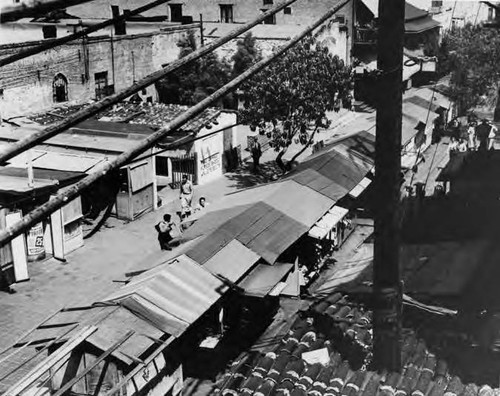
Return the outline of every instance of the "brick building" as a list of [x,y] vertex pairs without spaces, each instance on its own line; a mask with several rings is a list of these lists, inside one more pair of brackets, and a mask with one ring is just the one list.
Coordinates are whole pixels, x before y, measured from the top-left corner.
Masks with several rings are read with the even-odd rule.
[[[91,37],[77,40],[16,62],[0,69],[0,112],[3,120],[29,113],[46,110],[56,105],[71,102],[82,103],[94,99],[98,99],[128,87],[136,81],[161,68],[161,65],[178,59],[179,49],[176,43],[190,31],[194,31],[196,37],[200,37],[197,25],[171,26],[161,31],[131,35]],[[28,47],[38,45],[40,41],[33,41],[23,43],[0,45],[0,57],[6,56]],[[144,101],[156,101],[157,94],[153,85],[139,93]]]

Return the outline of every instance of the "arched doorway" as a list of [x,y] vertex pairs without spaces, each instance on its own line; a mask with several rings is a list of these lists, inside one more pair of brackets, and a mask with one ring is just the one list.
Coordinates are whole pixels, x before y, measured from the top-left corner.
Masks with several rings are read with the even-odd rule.
[[53,101],[56,103],[68,101],[68,82],[66,78],[63,74],[59,73],[54,77],[53,86]]

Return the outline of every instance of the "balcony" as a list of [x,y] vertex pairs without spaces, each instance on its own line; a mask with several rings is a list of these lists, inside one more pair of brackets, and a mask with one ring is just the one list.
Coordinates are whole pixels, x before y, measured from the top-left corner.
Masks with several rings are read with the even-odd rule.
[[377,41],[377,28],[367,27],[354,27],[354,44],[359,45],[375,45]]

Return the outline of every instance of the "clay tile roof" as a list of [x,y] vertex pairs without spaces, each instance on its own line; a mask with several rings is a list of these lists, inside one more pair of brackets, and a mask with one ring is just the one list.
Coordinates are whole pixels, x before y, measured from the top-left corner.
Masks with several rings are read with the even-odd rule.
[[[402,372],[377,373],[369,370],[372,357],[371,346],[371,323],[372,313],[368,308],[344,295],[336,293],[314,304],[308,309],[293,323],[290,331],[276,348],[275,355],[262,355],[253,362],[254,372],[258,372],[258,380],[254,380],[262,390],[257,396],[266,396],[273,391],[280,396],[302,395],[317,396],[491,396],[498,395],[500,390],[485,386],[480,387],[474,384],[464,385],[458,376],[452,376],[445,361],[431,353],[422,339],[418,339],[414,331],[410,329],[404,329],[402,344]],[[228,388],[239,394],[248,394],[256,388],[247,386],[246,393],[238,381],[238,376],[245,375],[248,383],[253,382],[242,365],[232,365],[229,376],[224,376],[224,383],[219,382],[213,391],[224,394]],[[326,366],[316,363],[311,365],[302,359],[302,353],[326,347],[331,360]]]
[[[122,102],[109,109],[101,112],[95,118],[102,121],[119,122],[127,122],[131,124],[140,124],[150,126],[154,128],[161,128],[188,109],[188,106],[154,103],[138,102],[140,103]],[[86,104],[70,104],[57,107],[47,111],[27,116],[28,118],[42,125],[46,125],[53,124],[78,111],[85,107]],[[196,133],[205,126],[210,126],[213,121],[217,118],[221,111],[215,108],[208,108],[203,112],[192,120],[185,124],[180,130],[184,132]]]

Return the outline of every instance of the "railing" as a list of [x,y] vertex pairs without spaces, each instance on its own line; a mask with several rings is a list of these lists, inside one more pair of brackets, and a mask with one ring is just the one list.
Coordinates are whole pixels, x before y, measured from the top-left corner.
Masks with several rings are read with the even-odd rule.
[[369,28],[355,27],[354,32],[354,40],[355,44],[375,44],[377,40],[377,29],[375,28]]

